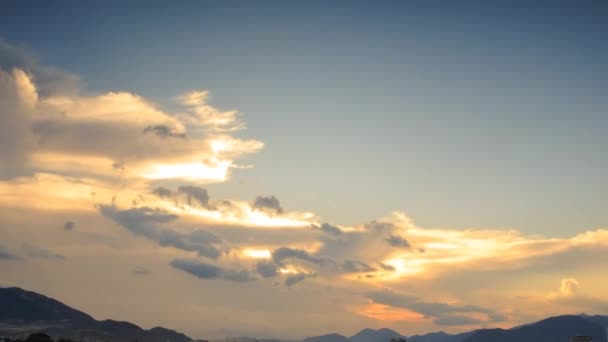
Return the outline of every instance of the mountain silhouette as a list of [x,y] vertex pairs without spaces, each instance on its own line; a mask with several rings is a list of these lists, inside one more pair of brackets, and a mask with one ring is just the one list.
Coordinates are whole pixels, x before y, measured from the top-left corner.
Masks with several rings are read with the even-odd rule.
[[441,331],[439,332],[434,332],[422,335],[418,335],[412,336],[407,339],[408,342],[462,342],[466,338],[470,336],[477,331],[473,331],[457,334],[449,334]]
[[543,319],[538,322],[517,327],[510,329],[481,329],[462,341],[463,342],[501,342],[514,341],[527,342],[540,341],[569,342],[572,336],[582,335],[592,337],[592,342],[606,342],[608,325],[600,323],[608,321],[605,316],[565,315]]
[[0,303],[2,308],[10,308],[10,310],[0,310],[0,320],[5,322],[9,321],[16,322],[35,322],[39,321],[54,322],[73,322],[83,323],[94,322],[93,318],[85,313],[67,306],[56,300],[34,292],[28,291],[15,287],[0,288]]
[[324,335],[309,337],[303,340],[303,342],[389,342],[391,338],[403,338],[402,335],[390,329],[385,328],[377,330],[367,328],[360,331],[356,334],[350,337],[350,338],[342,335],[333,333]]
[[55,338],[65,337],[80,340],[131,342],[136,340],[140,341],[163,342],[191,342],[191,338],[181,333],[161,327],[156,327],[146,331],[133,323],[111,320],[98,321],[89,315],[66,305],[56,300],[34,292],[15,287],[0,288],[0,336],[26,336],[35,332],[43,332]]
[[385,328],[376,330],[367,328],[360,331],[356,334],[350,337],[350,342],[387,342],[391,340],[391,338],[403,338],[404,336],[390,329]]
[[345,336],[338,334],[328,334],[324,335],[305,338],[302,342],[349,342],[349,338]]
[[[449,334],[441,331],[407,337],[407,342],[505,342],[509,341],[526,342],[548,341],[555,342],[569,342],[572,336],[582,335],[592,337],[592,342],[607,342],[608,324],[608,316],[594,315],[565,315],[545,319],[537,322],[508,329],[482,329],[456,334]],[[350,338],[337,334],[330,334],[307,338],[303,342],[388,342],[393,337],[404,337],[391,329],[364,329]]]

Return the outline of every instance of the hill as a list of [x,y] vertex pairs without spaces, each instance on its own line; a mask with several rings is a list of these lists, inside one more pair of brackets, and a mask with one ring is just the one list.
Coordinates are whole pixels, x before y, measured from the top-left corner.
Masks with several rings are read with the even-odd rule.
[[158,326],[147,331],[132,323],[112,320],[99,321],[85,313],[70,307],[56,300],[34,292],[15,287],[0,288],[0,313],[0,336],[26,336],[34,332],[43,332],[56,339],[62,337],[70,338],[78,340],[101,341],[131,342],[136,340],[140,341],[161,342],[191,342],[191,338],[181,333]]
[[512,341],[527,342],[542,341],[569,342],[572,336],[582,335],[592,337],[592,342],[606,342],[607,325],[600,323],[606,318],[603,316],[565,315],[550,318],[534,323],[510,329],[481,329],[462,341],[465,342],[503,342]]

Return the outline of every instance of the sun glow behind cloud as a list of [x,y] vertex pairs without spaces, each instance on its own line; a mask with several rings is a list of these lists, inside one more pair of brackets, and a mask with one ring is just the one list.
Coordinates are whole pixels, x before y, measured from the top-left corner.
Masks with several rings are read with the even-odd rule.
[[243,250],[242,254],[246,257],[257,259],[268,259],[272,257],[270,250],[266,249],[252,249],[248,248],[248,249]]
[[171,179],[197,180],[221,182],[226,180],[232,161],[217,161],[213,166],[207,165],[201,162],[177,164],[159,164],[151,166],[149,171],[143,173],[142,176],[145,178],[154,180]]
[[185,205],[176,205],[168,201],[164,201],[163,207],[172,212],[179,214],[191,215],[202,218],[217,220],[223,224],[236,224],[254,227],[279,228],[306,228],[316,223],[314,214],[310,213],[289,212],[277,216],[273,216],[263,212],[252,209],[248,202],[231,201],[229,207],[225,208],[219,207],[210,209]]

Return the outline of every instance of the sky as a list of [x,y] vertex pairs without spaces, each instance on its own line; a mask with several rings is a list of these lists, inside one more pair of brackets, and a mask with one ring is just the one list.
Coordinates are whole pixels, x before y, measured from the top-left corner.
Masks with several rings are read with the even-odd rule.
[[461,1],[385,1],[283,2],[205,1],[57,2],[10,1],[3,4],[0,16],[0,286],[22,286],[51,296],[100,318],[125,319],[146,327],[164,325],[204,339],[244,335],[292,339],[332,332],[350,335],[365,327],[389,327],[407,335],[438,330],[456,332],[482,327],[508,327],[551,315],[566,313],[608,313],[605,261],[608,256],[608,90],[607,3],[590,1]]

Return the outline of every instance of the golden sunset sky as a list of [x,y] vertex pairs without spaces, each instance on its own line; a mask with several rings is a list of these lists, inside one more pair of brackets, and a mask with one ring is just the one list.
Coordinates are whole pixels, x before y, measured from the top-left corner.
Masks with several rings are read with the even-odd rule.
[[[559,313],[608,313],[608,178],[607,97],[598,95],[608,76],[605,63],[595,62],[607,53],[595,40],[606,26],[591,8],[551,8],[530,4],[503,14],[499,8],[464,3],[439,10],[420,3],[310,3],[188,2],[174,8],[161,3],[131,4],[125,7],[89,3],[72,7],[60,3],[11,5],[0,17],[0,285],[21,287],[48,295],[101,319],[128,320],[147,328],[162,325],[202,338],[241,336],[296,338],[333,332],[350,335],[364,328],[388,327],[407,335],[439,330],[458,332],[483,327],[509,327]],[[574,16],[568,27],[553,25]]]

